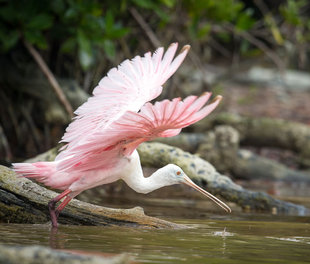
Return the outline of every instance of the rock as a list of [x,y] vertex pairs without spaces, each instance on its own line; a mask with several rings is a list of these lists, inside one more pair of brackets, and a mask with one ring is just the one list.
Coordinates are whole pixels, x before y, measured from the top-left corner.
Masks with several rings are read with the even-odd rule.
[[239,146],[239,132],[230,126],[222,125],[223,126],[218,126],[213,130],[206,133],[204,139],[201,143],[197,151],[197,153],[204,159],[211,163],[218,171],[222,173],[229,172],[232,167],[236,163],[237,153]]
[[0,264],[128,264],[133,263],[131,258],[127,254],[123,254],[112,256],[107,257],[94,255],[95,254],[83,254],[83,252],[66,250],[67,251],[56,250],[41,246],[20,246],[4,245],[0,245]]
[[294,90],[294,92],[299,91],[310,91],[310,77],[309,73],[299,71],[291,70],[286,70],[283,74],[276,69],[265,68],[259,67],[253,67],[246,73],[243,72],[235,75],[234,79],[243,82],[254,84],[258,84],[268,86],[280,86],[285,88],[288,90]]

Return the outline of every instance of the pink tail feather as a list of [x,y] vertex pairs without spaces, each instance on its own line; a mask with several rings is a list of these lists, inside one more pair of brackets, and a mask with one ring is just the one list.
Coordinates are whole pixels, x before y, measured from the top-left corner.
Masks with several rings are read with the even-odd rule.
[[56,171],[56,163],[54,162],[38,162],[34,163],[13,163],[13,170],[18,174],[22,176],[30,178],[34,178],[36,180],[45,184],[47,184],[52,176]]

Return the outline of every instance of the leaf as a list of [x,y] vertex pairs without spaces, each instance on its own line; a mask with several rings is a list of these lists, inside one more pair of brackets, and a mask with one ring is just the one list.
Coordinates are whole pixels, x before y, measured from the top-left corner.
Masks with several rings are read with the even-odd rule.
[[77,43],[76,39],[72,37],[70,38],[69,38],[64,42],[62,43],[60,51],[66,53],[73,53],[75,50]]
[[2,30],[2,26],[0,30],[0,35],[1,49],[5,51],[7,51],[9,50],[15,46],[20,36],[18,31],[14,30],[7,32],[4,30]]
[[51,27],[53,23],[53,19],[50,15],[44,14],[40,14],[32,18],[30,18],[31,20],[26,24],[26,28],[28,29],[37,30],[43,30],[47,29]]
[[78,39],[79,51],[79,60],[84,70],[87,70],[92,64],[94,60],[94,59],[91,42],[90,41],[82,30],[78,30],[77,41]]
[[24,36],[26,39],[28,41],[33,44],[37,46],[41,49],[45,49],[47,48],[47,44],[46,40],[43,35],[40,31],[28,30],[24,32]]
[[120,25],[115,23],[114,17],[112,12],[110,11],[108,11],[105,16],[104,20],[105,30],[105,35],[106,39],[117,39],[122,37],[128,33],[129,31],[129,29],[125,28]]
[[201,39],[207,36],[209,33],[211,29],[211,24],[207,23],[200,28],[199,29],[197,33],[197,38]]
[[4,7],[1,7],[0,10],[0,18],[7,22],[11,22],[15,20],[17,16],[16,11],[12,6],[8,6]]
[[239,14],[237,18],[237,20],[235,24],[236,28],[240,30],[244,30],[245,31],[251,29],[255,22],[255,20],[252,16],[253,14],[253,10],[251,9],[246,9],[246,10]]
[[79,53],[78,51],[79,56],[79,60],[81,65],[84,70],[88,70],[93,63],[94,59],[93,61],[93,56],[94,55],[90,54],[81,48],[79,48]]
[[81,49],[90,54],[92,51],[92,49],[90,41],[84,32],[85,31],[79,30],[78,29],[77,35],[77,39],[80,49]]
[[301,10],[307,3],[307,1],[301,0],[297,1],[293,0],[287,0],[287,1],[286,5],[284,5],[280,6],[280,11],[282,15],[285,19],[287,23],[288,23],[296,26],[304,24],[302,22],[302,20],[299,14]]
[[132,0],[132,1],[136,6],[147,9],[151,9],[154,8],[155,5],[153,1],[151,0]]
[[65,8],[65,4],[63,0],[55,0],[51,1],[51,7],[54,12],[58,14],[63,14],[63,11],[64,13],[66,6]]
[[105,16],[105,30],[107,35],[108,33],[108,35],[113,31],[114,25],[114,19],[113,15],[111,11],[108,11]]
[[78,10],[76,8],[72,7],[71,7],[65,12],[64,16],[65,20],[69,20],[68,21],[77,19],[79,15]]
[[118,39],[126,35],[129,31],[129,29],[127,28],[114,28],[112,32],[110,32],[109,36],[108,34],[109,38],[114,39]]
[[176,4],[176,0],[161,0],[161,2],[165,5],[170,8],[174,7]]
[[111,40],[108,39],[104,40],[103,45],[103,46],[105,53],[109,59],[113,60],[115,57],[116,51],[114,43]]
[[271,32],[273,36],[273,37],[277,43],[277,44],[282,45],[284,42],[284,40],[280,31],[273,17],[269,14],[268,13],[265,17],[265,20],[267,24],[270,28]]

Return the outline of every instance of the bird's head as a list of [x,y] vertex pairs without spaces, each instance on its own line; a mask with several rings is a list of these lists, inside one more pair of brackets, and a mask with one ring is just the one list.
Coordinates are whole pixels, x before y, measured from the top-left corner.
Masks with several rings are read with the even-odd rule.
[[181,184],[181,183],[189,186],[198,191],[209,198],[226,211],[230,213],[231,211],[230,207],[213,195],[200,187],[193,182],[185,173],[179,166],[173,164],[169,164],[162,168],[163,170],[164,168],[165,172],[166,181],[168,181],[167,185],[177,184]]

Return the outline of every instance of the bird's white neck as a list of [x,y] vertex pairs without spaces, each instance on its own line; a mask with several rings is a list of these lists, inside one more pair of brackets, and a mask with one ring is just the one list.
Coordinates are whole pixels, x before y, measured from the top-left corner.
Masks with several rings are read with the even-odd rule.
[[131,163],[129,170],[126,170],[126,175],[123,175],[122,178],[127,184],[131,188],[137,192],[146,194],[162,187],[178,183],[177,182],[168,178],[166,172],[165,167],[159,169],[150,176],[146,178],[143,174],[142,168],[141,167],[139,155],[137,151],[132,154],[130,163]]

